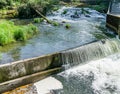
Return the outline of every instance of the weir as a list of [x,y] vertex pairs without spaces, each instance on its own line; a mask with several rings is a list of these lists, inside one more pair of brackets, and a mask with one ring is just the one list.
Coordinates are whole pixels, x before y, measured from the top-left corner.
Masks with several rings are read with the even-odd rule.
[[55,73],[57,73],[61,71],[62,65],[69,64],[72,66],[74,65],[78,65],[78,64],[86,62],[91,60],[95,60],[101,58],[115,53],[120,52],[120,44],[118,40],[114,39],[106,39],[108,40],[104,40],[96,42],[79,47],[70,49],[53,54],[43,56],[29,59],[15,62],[10,63],[5,65],[1,65],[0,68],[0,92],[2,92],[10,90],[15,88],[19,86],[29,84],[40,80],[46,77]]
[[70,64],[71,66],[81,64],[79,63],[84,63],[89,61],[99,59],[105,57],[114,53],[120,52],[120,48],[119,44],[120,44],[118,40],[112,39],[113,40],[109,39],[111,40],[104,40],[97,42],[86,45],[76,48],[68,50],[62,52],[62,62],[65,64]]

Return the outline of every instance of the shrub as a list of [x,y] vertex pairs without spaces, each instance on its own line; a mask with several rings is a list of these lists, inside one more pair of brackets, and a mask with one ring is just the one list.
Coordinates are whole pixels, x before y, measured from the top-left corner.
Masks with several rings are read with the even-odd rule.
[[24,41],[30,38],[38,32],[37,28],[35,27],[37,26],[35,26],[31,24],[30,24],[26,26],[18,26],[14,25],[14,23],[10,21],[2,20],[0,22],[0,45],[5,45],[13,42],[20,41]]
[[43,15],[46,15],[47,12],[53,8],[55,4],[58,4],[59,0],[27,0],[29,1],[25,4],[22,5],[24,6],[19,7],[18,10],[18,16],[21,18],[32,18],[40,16],[37,14],[39,13],[35,13],[37,12],[33,9],[33,6],[37,8]]
[[14,37],[16,41],[25,41],[27,39],[26,36],[26,30],[25,32],[23,28],[20,28],[14,32]]

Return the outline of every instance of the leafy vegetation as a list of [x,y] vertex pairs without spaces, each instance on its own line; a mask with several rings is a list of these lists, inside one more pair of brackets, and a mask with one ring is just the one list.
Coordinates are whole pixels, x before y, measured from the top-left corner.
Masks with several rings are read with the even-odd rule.
[[100,12],[102,12],[106,13],[108,9],[108,5],[100,3],[102,4],[98,5],[90,6],[90,8],[92,8]]
[[71,24],[67,24],[65,25],[66,29],[70,29],[71,28]]
[[10,21],[2,20],[0,22],[0,45],[5,45],[13,42],[20,41],[24,41],[30,38],[38,32],[37,28],[35,27],[37,26],[35,26],[31,24],[30,24],[26,26],[18,26],[14,25],[14,23]]
[[42,18],[34,18],[34,23],[40,23],[44,21],[44,19]]
[[91,13],[87,10],[83,8],[81,8],[82,12],[82,14],[86,15],[84,14],[89,14]]
[[52,24],[55,26],[59,26],[59,23],[55,21],[52,21]]
[[67,14],[67,10],[64,10],[62,14]]
[[28,0],[28,2],[22,6],[20,6],[18,10],[19,14],[19,17],[24,18],[29,18],[38,16],[34,9],[33,8],[33,7],[38,10],[40,11],[38,12],[40,12],[44,15],[46,15],[47,12],[53,8],[55,4],[58,4],[59,0]]

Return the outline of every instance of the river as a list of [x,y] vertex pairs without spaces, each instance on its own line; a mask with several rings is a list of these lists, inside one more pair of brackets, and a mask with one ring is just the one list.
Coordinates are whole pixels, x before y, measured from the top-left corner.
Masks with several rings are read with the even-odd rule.
[[[63,66],[66,70],[62,72],[51,77],[35,83],[33,85],[38,94],[50,94],[48,93],[55,94],[120,94],[120,79],[119,81],[120,73],[120,56],[119,52],[120,44],[118,39],[116,39],[114,34],[109,30],[105,27],[105,25],[106,15],[98,12],[89,8],[81,8],[67,7],[63,7],[58,10],[58,11],[48,14],[48,18],[55,21],[59,22],[61,24],[58,26],[53,26],[44,22],[41,24],[34,24],[39,27],[40,31],[40,33],[35,37],[25,43],[15,45],[6,51],[2,51],[2,57],[0,62],[1,64],[10,62],[22,59],[24,59],[37,56],[55,52],[65,50],[70,48],[74,48],[76,49],[64,51],[62,52],[63,56]],[[65,26],[66,24],[70,24],[70,29],[66,29]],[[96,43],[90,43],[95,41],[100,41]],[[114,39],[111,38],[111,36],[115,38]],[[76,46],[78,47],[77,49]]]
[[[69,48],[78,46],[95,41],[101,39],[105,38],[109,38],[110,37],[106,35],[103,33],[107,33],[107,30],[105,26],[105,21],[106,15],[98,12],[94,10],[88,8],[84,8],[84,10],[79,8],[67,7],[62,7],[62,8],[55,12],[47,16],[50,19],[59,22],[60,24],[59,26],[55,26],[48,24],[45,22],[44,22],[40,24],[35,24],[39,29],[39,34],[31,39],[23,43],[12,44],[4,46],[5,47],[0,47],[0,64],[10,63],[11,62],[29,58],[36,57],[38,56],[52,53],[67,49]],[[70,29],[66,29],[65,26],[66,24],[70,24],[71,26],[71,28]],[[65,11],[67,11],[66,15],[62,13]],[[87,12],[83,14],[80,12],[85,11]]]

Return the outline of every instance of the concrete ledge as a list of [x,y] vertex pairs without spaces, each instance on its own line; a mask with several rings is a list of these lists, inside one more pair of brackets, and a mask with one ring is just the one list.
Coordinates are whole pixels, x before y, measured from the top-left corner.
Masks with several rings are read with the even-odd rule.
[[16,80],[12,80],[5,82],[1,83],[0,86],[0,94],[7,91],[11,90],[20,86],[25,85],[36,82],[46,77],[59,72],[61,71],[61,67],[57,67],[59,68],[56,68],[44,71],[40,72],[30,75],[25,76],[20,78],[14,79]]
[[59,53],[54,53],[56,54],[52,54],[38,57],[28,59],[15,62],[14,62],[7,64],[4,65],[0,65],[0,83],[14,79],[28,75],[29,75],[39,72],[50,69],[58,67],[61,67],[62,66],[62,62],[60,62]]
[[112,24],[106,23],[106,26],[112,29],[117,33],[118,33],[118,31],[116,27],[111,25]]
[[106,15],[110,15],[115,17],[120,18],[120,13],[119,15],[117,14],[109,14],[109,13]]

